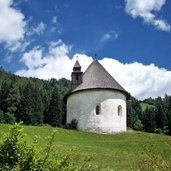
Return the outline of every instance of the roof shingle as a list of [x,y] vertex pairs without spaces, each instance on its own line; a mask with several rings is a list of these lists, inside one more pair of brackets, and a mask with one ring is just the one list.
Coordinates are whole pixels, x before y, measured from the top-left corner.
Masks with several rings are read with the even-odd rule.
[[77,59],[76,62],[73,68],[81,68],[80,64],[79,63]]
[[72,93],[78,91],[89,89],[113,89],[118,90],[124,92],[127,96],[128,94],[128,92],[120,85],[119,84],[105,69],[98,61],[93,61],[84,73],[83,76],[83,82],[77,87],[72,91]]

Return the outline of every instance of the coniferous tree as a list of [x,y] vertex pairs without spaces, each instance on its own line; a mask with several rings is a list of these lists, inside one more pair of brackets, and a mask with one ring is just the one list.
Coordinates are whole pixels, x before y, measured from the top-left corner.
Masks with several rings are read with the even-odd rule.
[[148,98],[143,100],[143,102],[151,105],[154,105],[154,101],[156,101],[150,97]]
[[59,80],[58,83],[58,89],[61,97],[64,97],[62,98],[61,99],[61,121],[62,125],[65,125],[66,123],[66,105],[63,99],[67,92],[68,93],[70,89],[70,81],[64,78],[63,78]]
[[171,135],[171,96],[165,95],[165,96],[164,100],[167,111],[167,118],[168,122],[167,126],[169,130],[169,134]]
[[0,110],[0,123],[4,123],[4,115],[2,110]]
[[43,107],[42,100],[38,91],[34,86],[32,83],[28,83],[23,92],[22,99],[21,97],[21,102],[18,108],[18,110],[16,116],[18,121],[22,121],[26,124],[30,124],[35,125],[42,124],[43,122],[43,110],[42,105]]
[[167,118],[166,114],[167,112],[166,107],[163,102],[161,97],[159,97],[155,100],[156,104],[156,111],[155,109],[156,115],[156,124],[157,128],[163,129],[165,125],[166,126],[167,124]]
[[155,109],[153,108],[149,108],[147,107],[143,113],[142,119],[143,117],[142,121],[144,126],[144,130],[147,132],[151,132],[151,133],[155,131],[156,126]]
[[55,89],[53,90],[49,106],[49,108],[46,115],[45,116],[45,122],[53,126],[60,126],[61,124],[61,101],[58,88],[57,85],[53,88]]
[[171,136],[171,108],[168,112],[168,125],[169,133]]
[[6,113],[4,113],[3,120],[4,118],[4,123],[10,124],[14,124],[16,121],[16,119],[14,115],[8,112]]
[[1,94],[0,103],[0,107],[2,111],[3,109],[3,112],[7,112],[7,107],[8,107],[6,103],[7,95],[8,97],[9,90],[11,86],[12,85],[11,80],[6,81],[8,80],[3,80],[1,84],[1,91],[0,96]]
[[142,110],[141,112],[141,107],[138,100],[133,97],[131,97],[129,101],[127,103],[127,126],[133,128],[134,128],[134,125],[136,121],[140,119],[141,121]]
[[7,96],[5,102],[6,102],[7,110],[6,108],[7,112],[9,112],[11,114],[15,115],[15,113],[17,109],[20,102],[20,99],[19,88],[17,84],[13,83],[10,88]]
[[[6,117],[5,122],[7,122],[11,119],[15,119],[14,116],[16,117],[17,121],[22,121],[26,124],[33,124],[35,125],[43,123],[43,116],[45,116],[50,109],[49,106],[50,103],[52,104],[52,101],[50,102],[51,98],[52,92],[56,84],[57,86],[58,84],[59,92],[59,96],[61,97],[60,102],[61,104],[62,102],[62,123],[65,124],[65,115],[66,107],[63,101],[62,100],[64,96],[68,91],[70,88],[70,81],[65,79],[64,78],[59,80],[53,79],[47,81],[38,79],[36,78],[27,78],[16,76],[12,74],[5,72],[1,67],[0,69],[0,103],[1,117],[2,119],[5,115]],[[61,118],[59,119],[61,123]]]

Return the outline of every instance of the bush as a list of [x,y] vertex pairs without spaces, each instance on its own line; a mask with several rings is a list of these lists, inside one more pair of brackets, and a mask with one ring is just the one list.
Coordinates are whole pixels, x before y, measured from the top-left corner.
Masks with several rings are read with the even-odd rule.
[[11,114],[8,112],[4,114],[4,123],[10,124],[14,124],[16,120],[16,119],[13,114]]
[[37,138],[35,138],[32,144],[26,144],[28,143],[24,140],[23,131],[21,124],[15,124],[10,130],[10,132],[8,136],[4,137],[2,142],[0,145],[0,170],[3,171],[66,171],[93,170],[97,169],[100,170],[95,166],[87,165],[88,160],[84,160],[82,165],[80,166],[75,166],[74,157],[72,150],[66,153],[63,157],[59,158],[57,158],[56,153],[52,153],[52,149],[53,149],[52,145],[55,134],[55,132],[52,133],[51,137],[49,137],[49,142],[47,146],[43,151],[37,148],[36,149],[37,142]]
[[4,123],[4,115],[2,110],[0,110],[0,123]]
[[36,170],[36,162],[35,158],[37,157],[36,154],[35,150],[33,145],[30,146],[26,144],[26,143],[23,139],[22,133],[22,129],[20,126],[20,124],[15,124],[10,130],[10,132],[8,136],[7,136],[3,139],[3,143],[0,146],[0,170],[7,170],[5,171],[13,170],[17,170],[21,171],[34,169]]
[[142,120],[136,119],[133,124],[133,129],[137,131],[142,131],[144,127],[141,121]]
[[70,123],[66,124],[66,129],[77,129],[78,121],[76,119],[72,119]]
[[160,128],[156,128],[154,132],[154,133],[161,134],[163,133],[162,129]]
[[169,127],[168,126],[164,126],[163,129],[163,133],[165,134],[169,134]]

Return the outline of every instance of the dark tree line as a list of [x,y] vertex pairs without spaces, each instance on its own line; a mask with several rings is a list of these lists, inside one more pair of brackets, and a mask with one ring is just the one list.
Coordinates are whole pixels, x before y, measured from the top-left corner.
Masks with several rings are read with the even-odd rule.
[[67,92],[70,88],[70,81],[63,78],[59,80],[53,79],[47,81],[34,78],[27,78],[16,76],[12,74],[6,72],[0,67],[0,123],[11,123],[23,121],[24,124],[30,125],[34,125],[49,124],[53,126],[59,126],[65,123],[65,105],[62,99]]
[[[6,72],[0,67],[0,123],[11,123],[23,121],[24,124],[30,125],[34,125],[49,124],[53,126],[58,126],[65,125],[66,116],[65,115],[66,111],[66,107],[63,101],[63,98],[70,89],[70,81],[63,78],[59,80],[54,79],[48,80],[42,80],[34,78],[27,78],[16,76],[12,74]],[[171,96],[165,95],[164,98],[159,97],[155,99],[149,98],[142,101],[139,101],[132,96],[128,102],[127,109],[127,126],[133,129],[138,130],[149,132],[162,133],[171,135]],[[141,104],[142,102],[150,105],[144,110],[142,110]]]
[[[144,131],[154,133],[152,132],[158,133],[162,133],[171,135],[171,96],[165,95],[165,97],[163,98],[159,97],[154,99],[150,98],[146,99],[142,101],[138,101],[138,100],[132,97],[131,98],[128,102],[128,106],[127,111],[128,111],[127,120],[128,127],[132,128],[132,129]],[[142,102],[150,105],[146,107],[145,110],[142,110],[141,104]]]

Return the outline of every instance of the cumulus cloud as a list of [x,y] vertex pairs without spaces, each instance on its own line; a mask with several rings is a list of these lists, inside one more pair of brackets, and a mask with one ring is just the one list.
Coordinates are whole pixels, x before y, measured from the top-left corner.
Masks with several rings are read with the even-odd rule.
[[[44,49],[40,47],[36,47],[30,51],[23,54],[22,59],[21,57],[21,62],[23,62],[27,68],[27,69],[20,70],[15,73],[18,75],[20,75],[28,77],[36,77],[44,79],[56,78],[60,78],[64,77],[69,79],[70,77],[70,73],[76,59],[76,56],[72,59],[69,58],[68,55],[69,52],[72,47],[70,45],[68,46],[60,40],[58,41],[49,43],[49,46],[48,53],[44,54]],[[92,58],[89,58],[85,55],[80,55],[80,60],[85,63],[84,64],[83,69],[88,66],[90,62],[88,61],[92,61]]]
[[150,24],[154,26],[159,30],[166,31],[171,31],[171,27],[166,21],[162,19],[158,19],[155,14],[155,13],[160,11],[163,5],[165,4],[166,0],[125,0],[126,4],[125,11],[126,9],[126,12],[134,18],[135,18],[139,17],[143,19],[145,23]]
[[101,63],[106,69],[122,86],[134,96],[140,99],[145,99],[143,98],[162,96],[166,93],[171,95],[171,86],[170,88],[171,82],[171,71],[167,71],[166,69],[160,68],[159,68],[153,64],[148,65],[144,65],[141,63],[135,62],[128,64],[124,64],[114,59],[106,58],[105,58],[100,61]]
[[[127,64],[122,63],[117,60],[107,57],[99,61],[114,78],[129,92],[134,96],[139,99],[145,99],[143,98],[162,96],[166,93],[171,95],[171,71],[165,70],[167,69],[159,68],[153,64],[148,65],[144,65],[140,63],[136,62],[131,63]],[[89,65],[93,60],[93,58],[84,54],[75,54],[71,59],[68,55],[72,47],[69,45],[67,45],[60,40],[58,41],[49,43],[49,48],[48,53],[44,53],[44,49],[40,47],[36,47],[30,51],[23,54],[21,60],[27,68],[16,72],[17,75],[29,77],[37,77],[43,79],[57,78],[58,79],[64,77],[70,79],[71,74],[73,66],[76,60],[76,56],[78,56],[78,59],[82,67],[82,71],[85,71]]]
[[24,15],[18,10],[14,9],[14,7],[12,7],[13,3],[13,0],[0,0],[0,43],[6,43],[7,45],[7,47],[11,47],[16,44],[16,43],[24,38],[26,22],[24,20]]

